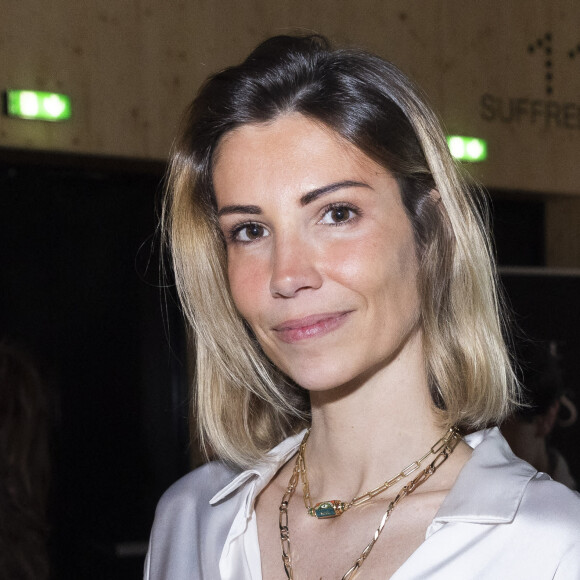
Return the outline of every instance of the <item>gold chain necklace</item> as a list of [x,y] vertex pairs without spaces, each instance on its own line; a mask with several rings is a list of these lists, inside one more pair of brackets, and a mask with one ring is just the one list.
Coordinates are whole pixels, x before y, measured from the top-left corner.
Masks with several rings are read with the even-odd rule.
[[305,459],[305,454],[306,444],[311,430],[307,431],[299,447],[297,462],[299,466],[300,477],[302,481],[303,489],[303,501],[308,514],[319,519],[333,518],[339,516],[352,507],[360,505],[372,499],[385,491],[406,477],[418,470],[422,462],[431,455],[435,455],[443,449],[454,435],[453,429],[449,429],[445,436],[436,442],[422,457],[405,467],[400,473],[373,489],[359,496],[352,498],[348,503],[340,500],[328,500],[320,502],[312,506]]
[[[394,499],[390,502],[371,540],[351,567],[343,576],[341,580],[351,580],[369,555],[380,535],[393,510],[403,498],[410,494],[426,481],[447,459],[454,450],[461,439],[460,435],[456,427],[452,427],[443,438],[439,440],[419,462],[423,460],[432,453],[436,455],[432,462],[411,481],[401,489]],[[288,516],[288,506],[291,499],[299,482],[302,466],[301,452],[299,450],[294,468],[286,491],[283,496],[279,509],[279,525],[283,564],[288,580],[294,580],[290,551],[290,538]],[[309,434],[308,430],[301,445],[305,444]],[[367,497],[366,493],[359,497]],[[408,473],[415,471],[418,467]]]

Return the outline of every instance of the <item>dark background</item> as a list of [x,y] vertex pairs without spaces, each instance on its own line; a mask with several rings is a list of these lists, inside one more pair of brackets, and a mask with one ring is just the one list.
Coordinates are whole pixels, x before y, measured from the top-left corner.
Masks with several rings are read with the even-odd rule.
[[142,578],[143,559],[155,505],[162,492],[189,468],[186,423],[188,410],[182,326],[171,292],[165,293],[160,278],[155,216],[164,166],[141,164],[120,168],[112,162],[49,158],[42,164],[7,162],[0,164],[0,249],[1,279],[0,324],[2,339],[9,339],[31,354],[48,386],[54,420],[53,443],[53,481],[51,510],[53,577],[59,580]]
[[[163,491],[191,466],[187,438],[188,400],[183,327],[171,288],[167,290],[159,274],[157,214],[165,167],[161,164],[40,154],[0,150],[0,336],[15,341],[36,360],[50,393],[53,416],[53,483],[50,514],[52,530],[51,552],[55,579],[62,580],[128,580],[141,578],[144,555],[156,502]],[[576,301],[580,295],[579,276],[539,274],[535,271],[510,273],[509,266],[540,267],[545,263],[544,232],[544,204],[541,195],[512,197],[514,192],[492,192],[492,211],[498,261],[505,270],[503,280],[520,327],[538,339],[558,340],[566,379],[573,396],[577,390],[580,316]],[[580,466],[575,452],[580,443],[578,424],[557,442],[580,481]]]

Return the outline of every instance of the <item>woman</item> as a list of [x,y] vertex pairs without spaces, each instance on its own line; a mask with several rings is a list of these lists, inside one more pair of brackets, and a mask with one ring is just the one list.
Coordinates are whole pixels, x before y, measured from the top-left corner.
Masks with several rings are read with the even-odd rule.
[[373,578],[571,578],[580,575],[579,499],[513,456],[496,429],[475,432],[462,440],[459,434],[499,423],[517,400],[517,390],[502,337],[492,262],[478,202],[459,177],[436,119],[416,88],[392,64],[360,51],[331,49],[322,37],[277,37],[264,42],[241,64],[209,78],[192,105],[173,158],[164,218],[182,303],[194,334],[197,354],[195,387],[197,426],[202,443],[219,459],[184,477],[167,492],[158,507],[145,572],[148,579],[223,578]]

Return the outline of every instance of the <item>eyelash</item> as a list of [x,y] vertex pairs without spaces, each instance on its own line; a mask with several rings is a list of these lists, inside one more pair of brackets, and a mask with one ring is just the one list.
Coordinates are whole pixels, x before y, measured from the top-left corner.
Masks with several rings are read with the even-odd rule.
[[352,215],[347,219],[343,221],[339,222],[324,224],[335,227],[339,226],[343,226],[351,223],[362,215],[361,210],[355,206],[349,203],[343,202],[336,202],[326,206],[322,211],[322,216],[318,223],[322,221],[327,214],[334,210],[341,209],[345,209],[349,211]]
[[[241,232],[247,228],[254,226],[261,227],[264,231],[268,231],[266,227],[257,222],[243,222],[245,223],[238,224],[231,228],[227,234],[227,238],[229,242],[236,244],[250,244],[256,242],[258,238],[255,240],[242,240],[238,237]],[[266,235],[261,237],[267,237]]]
[[[321,224],[335,227],[347,225],[351,223],[362,215],[361,210],[352,204],[343,202],[335,202],[324,207],[321,213],[321,216],[317,223],[321,223],[325,216],[334,210],[341,209],[347,210],[351,214],[345,221],[331,223]],[[267,232],[267,228],[258,222],[251,221],[242,223],[236,225],[227,232],[227,241],[236,244],[250,244],[255,242],[264,237],[268,237],[270,233],[254,240],[242,240],[238,237],[241,232],[252,226],[257,226]]]

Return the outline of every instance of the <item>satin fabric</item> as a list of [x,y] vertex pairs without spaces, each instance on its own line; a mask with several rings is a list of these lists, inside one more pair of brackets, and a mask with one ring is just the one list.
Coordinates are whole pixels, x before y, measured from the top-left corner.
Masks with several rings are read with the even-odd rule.
[[[498,429],[494,428],[469,435],[464,439],[474,450],[426,532],[426,539],[391,578],[395,580],[449,580],[460,579],[497,580],[505,579],[548,580],[580,580],[580,495],[555,482],[514,456]],[[270,452],[267,461],[250,470],[237,474],[221,463],[214,462],[200,468],[182,478],[165,493],[158,505],[145,566],[145,580],[262,580],[254,500],[280,467],[296,452],[303,433],[284,441]]]

